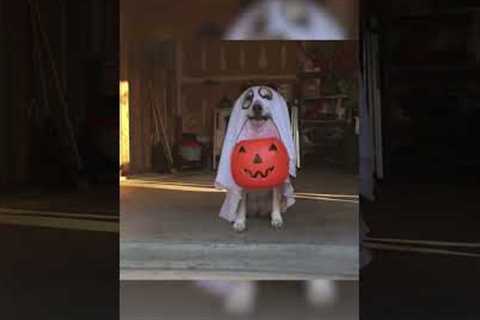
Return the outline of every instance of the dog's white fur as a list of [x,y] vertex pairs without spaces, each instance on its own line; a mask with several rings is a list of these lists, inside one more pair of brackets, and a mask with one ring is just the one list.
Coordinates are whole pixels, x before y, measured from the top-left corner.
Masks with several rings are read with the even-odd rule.
[[280,229],[283,225],[283,218],[281,212],[281,208],[282,194],[280,189],[277,187],[269,190],[244,191],[244,195],[239,205],[237,217],[234,222],[233,226],[235,231],[240,232],[244,231],[246,228],[247,213],[262,216],[270,214],[271,224],[273,228]]
[[[255,310],[259,283],[255,281],[226,281],[220,280],[216,281],[205,280],[201,281],[196,281],[196,285],[217,296],[222,299],[225,310],[228,314],[237,315],[245,315],[252,314]],[[312,307],[319,308],[324,308],[332,306],[339,302],[339,294],[336,282],[331,280],[312,280],[304,282],[305,292],[305,297],[307,301]]]

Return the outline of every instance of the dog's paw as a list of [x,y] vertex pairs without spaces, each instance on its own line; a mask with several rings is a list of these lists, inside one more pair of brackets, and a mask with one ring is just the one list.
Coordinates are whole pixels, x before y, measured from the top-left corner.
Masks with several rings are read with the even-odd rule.
[[239,220],[234,222],[233,227],[236,232],[243,232],[246,228],[246,222],[243,220]]
[[243,316],[253,313],[255,309],[256,291],[256,284],[252,281],[236,281],[232,289],[226,296],[224,302],[225,309],[228,313],[232,315]]
[[283,227],[283,219],[280,217],[275,217],[271,219],[271,224],[273,228],[278,229],[279,229]]
[[306,282],[307,299],[312,306],[319,307],[327,307],[333,305],[337,302],[337,288],[335,282],[330,280],[312,280]]

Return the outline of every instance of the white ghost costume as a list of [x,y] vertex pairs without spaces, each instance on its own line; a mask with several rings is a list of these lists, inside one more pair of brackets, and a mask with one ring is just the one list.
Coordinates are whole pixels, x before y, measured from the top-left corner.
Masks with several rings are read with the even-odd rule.
[[[237,210],[241,199],[245,196],[242,187],[238,186],[234,180],[231,173],[231,155],[236,143],[243,138],[242,132],[247,126],[249,110],[256,101],[260,101],[263,107],[265,114],[270,114],[272,123],[275,125],[278,135],[285,146],[287,150],[289,158],[289,174],[292,178],[296,176],[296,157],[289,114],[286,102],[282,96],[274,90],[269,88],[273,94],[271,100],[263,99],[259,93],[259,89],[266,86],[253,86],[244,91],[236,101],[229,119],[227,131],[224,139],[221,156],[215,181],[215,187],[221,189],[226,189],[227,193],[223,204],[221,208],[219,216],[231,222],[235,220],[237,216]],[[282,186],[280,186],[282,193],[282,212],[285,212],[287,208],[293,205],[295,201],[294,196],[294,190],[290,180],[288,178]],[[248,92],[250,95],[252,90],[254,94],[249,108],[241,108]]]
[[[329,11],[328,9],[312,0],[263,0],[253,3],[228,30],[224,37],[227,40],[275,39],[316,40],[345,40],[347,37],[346,32],[343,27]],[[262,25],[261,30],[257,30],[259,25]]]

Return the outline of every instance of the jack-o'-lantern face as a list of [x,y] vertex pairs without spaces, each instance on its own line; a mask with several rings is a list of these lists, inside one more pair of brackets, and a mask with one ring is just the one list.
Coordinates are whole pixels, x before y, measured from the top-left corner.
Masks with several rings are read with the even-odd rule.
[[235,181],[239,186],[248,189],[271,188],[284,183],[288,176],[288,168],[289,160],[287,151],[281,140],[274,138],[267,138],[265,139],[260,139],[244,140],[237,143],[233,151],[231,159],[231,167],[232,175]]

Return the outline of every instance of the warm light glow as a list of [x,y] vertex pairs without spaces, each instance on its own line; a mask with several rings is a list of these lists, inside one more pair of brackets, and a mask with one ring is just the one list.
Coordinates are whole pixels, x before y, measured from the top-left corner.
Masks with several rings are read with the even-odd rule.
[[119,216],[113,216],[112,213],[94,214],[96,213],[76,213],[66,212],[38,210],[15,209],[13,208],[0,208],[0,214],[7,214],[11,216],[13,215],[20,216],[36,216],[38,217],[43,216],[63,218],[68,218],[75,219],[73,218],[90,219],[112,220],[114,221],[119,220]]
[[[101,216],[89,214],[81,214],[71,215],[53,212],[37,212],[21,210],[0,211],[0,224],[20,226],[32,226],[36,227],[60,229],[88,231],[105,232],[118,233],[119,227],[118,219],[110,219],[114,217],[110,217],[102,214]],[[107,219],[105,220],[97,220],[97,218]]]
[[129,130],[129,81],[121,81],[120,84],[120,134],[120,139],[119,143],[120,151],[120,166],[124,166],[129,164],[130,160],[130,153]]
[[341,199],[330,197],[313,196],[309,196],[301,195],[296,193],[295,196],[295,198],[299,199],[312,200],[322,201],[333,202],[341,202],[346,203],[357,204],[358,202],[358,200]]
[[[151,185],[159,184],[166,185],[177,186],[196,187],[210,188],[214,188],[214,185],[212,184],[208,184],[188,183],[173,182],[167,181],[143,181],[141,182],[142,184]],[[127,179],[123,180],[126,181],[126,180]]]
[[177,185],[169,184],[155,183],[133,182],[121,182],[121,185],[127,187],[145,188],[152,189],[157,189],[177,191],[200,192],[225,192],[224,190],[216,189],[212,187],[200,187],[184,185]]
[[331,201],[337,202],[352,203],[357,204],[358,202],[358,195],[335,194],[317,193],[306,193],[299,192],[295,193],[295,198],[300,199],[314,200]]
[[357,199],[360,197],[357,195],[339,194],[335,194],[317,193],[304,193],[300,192],[302,193],[297,193],[298,195],[307,196],[314,196],[327,197],[342,198]]
[[[121,186],[139,188],[156,189],[176,191],[199,192],[213,192],[217,193],[221,192],[225,192],[225,190],[217,189],[212,185],[204,184],[173,182],[148,181],[137,179],[129,179],[121,181]],[[333,202],[339,202],[357,204],[358,202],[358,196],[356,195],[330,194],[316,193],[295,193],[295,198],[300,199]]]

